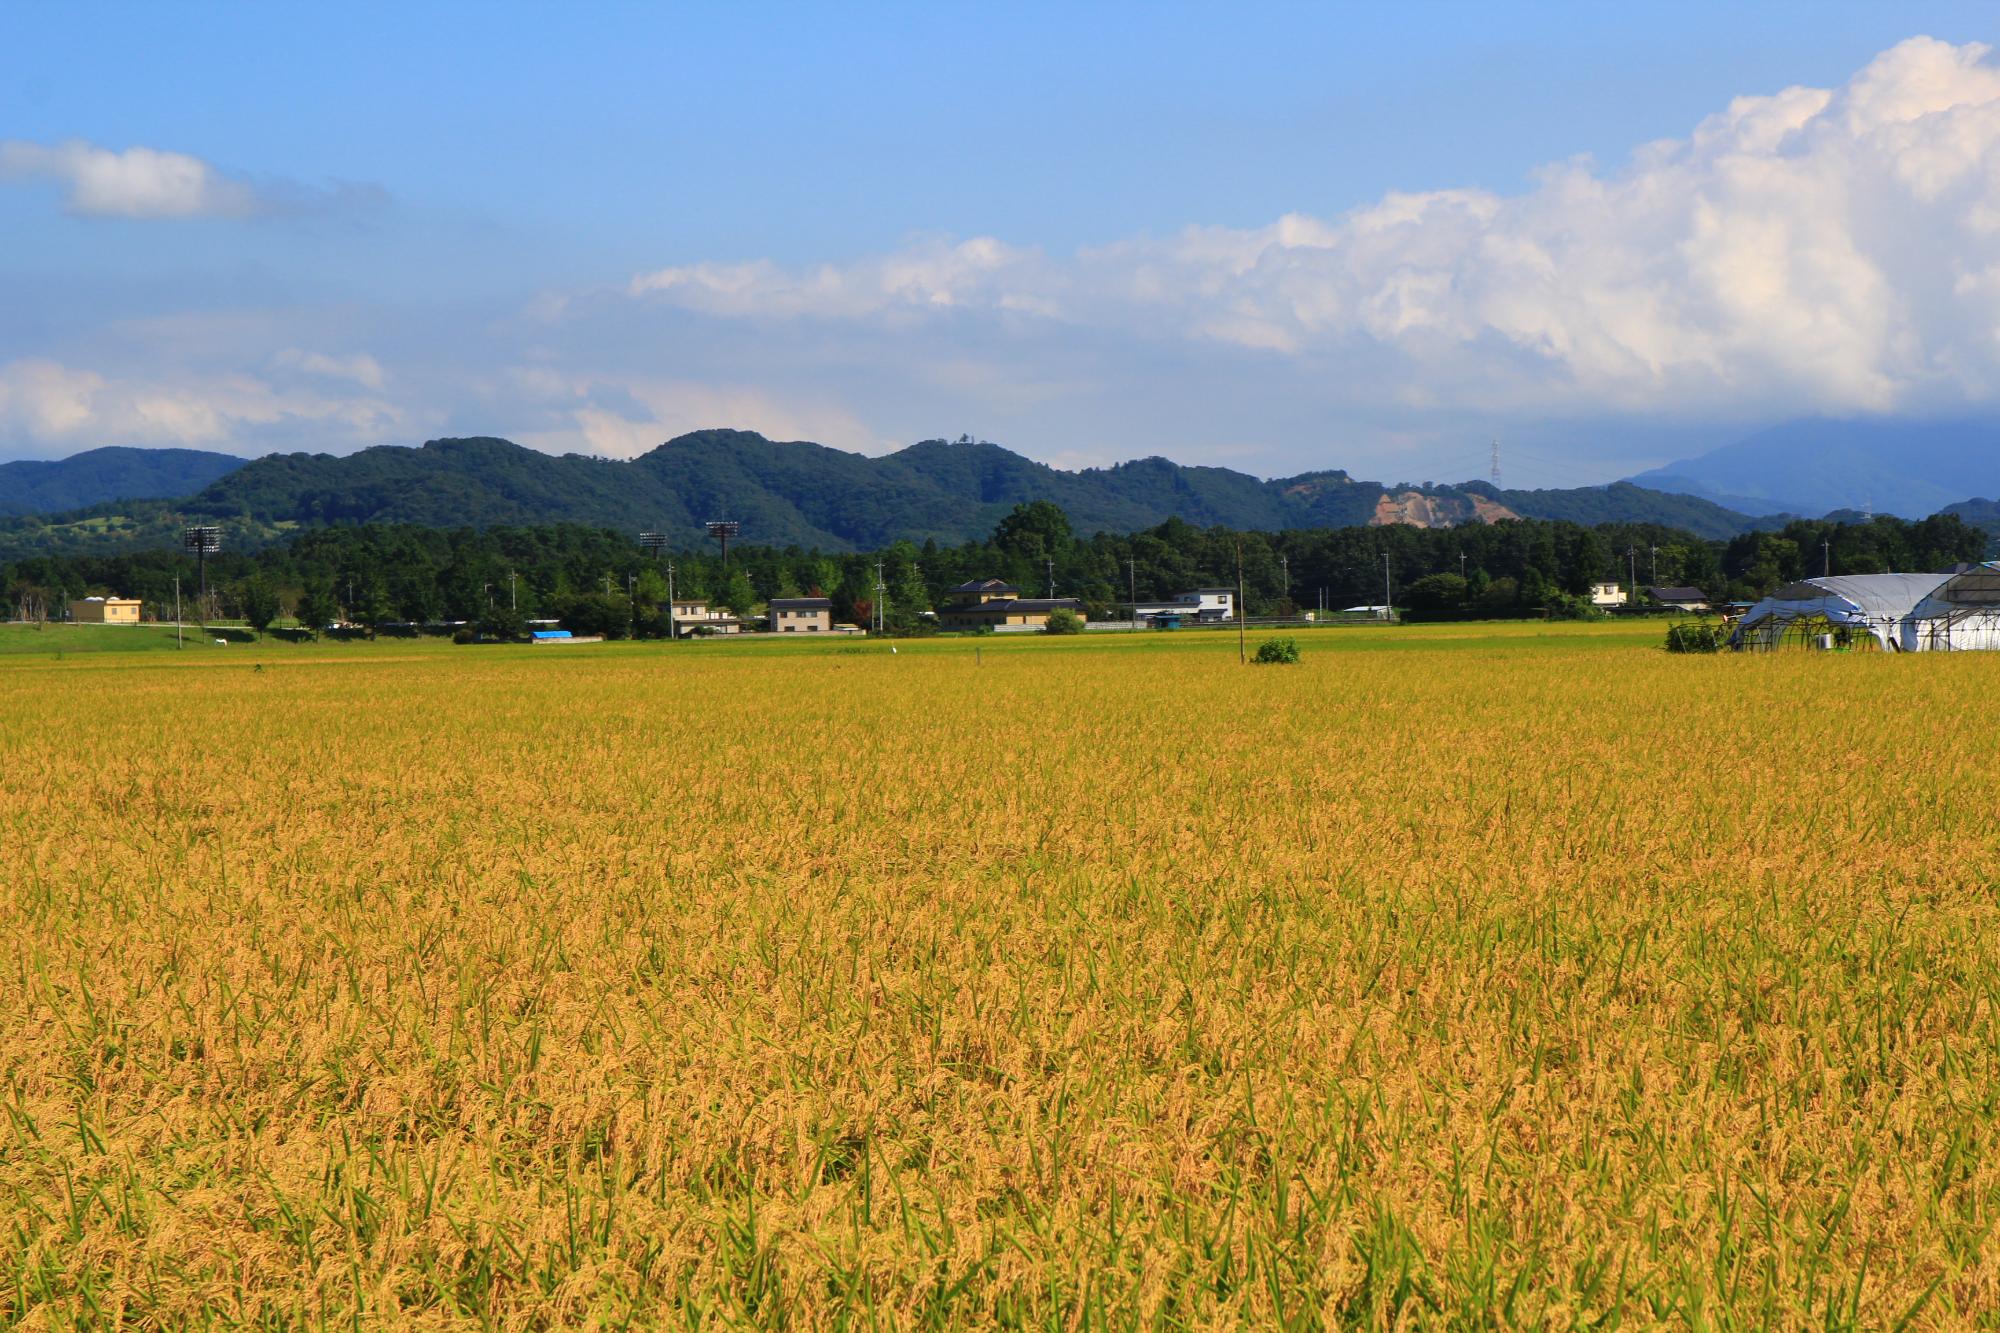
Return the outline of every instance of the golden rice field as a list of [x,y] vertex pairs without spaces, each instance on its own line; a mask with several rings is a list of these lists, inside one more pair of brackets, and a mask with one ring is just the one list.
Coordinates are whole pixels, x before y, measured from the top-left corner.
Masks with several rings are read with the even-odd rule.
[[985,642],[643,645],[535,650],[363,645],[6,658],[0,672],[0,1326],[185,1327],[1745,1326],[1990,1327],[2000,1321],[2000,911],[2000,658],[1977,655],[1669,658],[1651,628],[1350,629],[1306,635],[1301,666],[1242,668],[1227,636]]

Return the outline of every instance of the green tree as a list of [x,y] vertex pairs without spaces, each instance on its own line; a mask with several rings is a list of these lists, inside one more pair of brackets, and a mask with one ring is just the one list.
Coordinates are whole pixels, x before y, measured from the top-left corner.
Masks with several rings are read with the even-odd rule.
[[1058,607],[1049,613],[1044,629],[1045,633],[1053,635],[1068,635],[1079,634],[1084,631],[1084,621],[1078,613],[1067,608]]
[[1049,501],[1039,500],[1015,506],[997,525],[992,543],[1010,557],[1035,561],[1064,555],[1073,543],[1073,535],[1068,517],[1060,507]]
[[717,601],[741,618],[748,616],[760,600],[747,573],[741,567],[730,570]]
[[1454,573],[1439,573],[1424,576],[1415,580],[1405,591],[1404,600],[1411,608],[1422,610],[1437,610],[1458,609],[1466,604],[1468,597],[1468,581]]
[[263,574],[258,573],[245,580],[238,589],[237,598],[244,618],[260,638],[280,614],[281,602],[277,591]]
[[634,592],[635,599],[641,607],[656,607],[666,602],[668,597],[668,587],[664,573],[655,568],[647,567],[638,572]]
[[526,617],[506,604],[498,602],[475,623],[475,634],[480,639],[508,643],[525,641],[530,636]]
[[339,613],[332,587],[324,581],[307,582],[297,603],[296,614],[302,628],[307,634],[315,637],[331,623]]

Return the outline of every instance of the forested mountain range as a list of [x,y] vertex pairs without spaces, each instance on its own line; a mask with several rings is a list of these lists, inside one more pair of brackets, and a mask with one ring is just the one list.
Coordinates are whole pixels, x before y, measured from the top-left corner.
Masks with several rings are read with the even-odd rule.
[[88,524],[73,543],[47,533],[57,548],[148,539],[185,516],[221,520],[251,542],[300,528],[359,523],[398,523],[451,528],[560,523],[663,531],[684,547],[701,542],[705,520],[728,518],[742,523],[744,540],[838,551],[874,549],[896,540],[961,542],[985,535],[1014,504],[1046,499],[1064,508],[1080,531],[1131,532],[1177,517],[1195,525],[1270,530],[1402,524],[1434,528],[1513,517],[1656,523],[1719,539],[1747,529],[1750,519],[1709,502],[1629,485],[1545,491],[1500,490],[1484,484],[1388,486],[1329,469],[1271,481],[1223,468],[1182,466],[1160,457],[1068,473],[990,443],[926,441],[877,459],[805,442],[774,442],[752,432],[713,430],[682,435],[631,461],[543,453],[497,438],[437,439],[417,448],[379,446],[350,455],[276,454],[242,466],[176,505],[65,516],[68,524]]
[[55,513],[121,500],[165,499],[188,496],[244,465],[245,459],[211,452],[173,448],[161,449],[112,446],[90,450],[56,461],[17,461],[0,463],[0,516]]

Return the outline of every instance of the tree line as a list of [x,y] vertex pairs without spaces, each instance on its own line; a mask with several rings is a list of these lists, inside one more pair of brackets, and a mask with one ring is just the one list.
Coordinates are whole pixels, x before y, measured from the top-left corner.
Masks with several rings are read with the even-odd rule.
[[1113,617],[1128,601],[1160,599],[1196,587],[1235,587],[1240,553],[1246,607],[1251,616],[1379,603],[1500,615],[1575,611],[1598,582],[1696,586],[1715,600],[1749,600],[1826,568],[1847,574],[1938,569],[1985,555],[1988,535],[1949,514],[1914,522],[1884,516],[1863,522],[1803,521],[1718,542],[1659,525],[1523,520],[1445,529],[1396,526],[1261,532],[1197,526],[1175,519],[1136,533],[1078,535],[1060,507],[1041,501],[1016,506],[986,539],[957,545],[899,542],[872,553],[833,552],[746,544],[732,547],[726,568],[714,548],[652,556],[630,534],[574,525],[450,529],[396,525],[340,526],[303,531],[285,543],[250,552],[224,551],[206,561],[207,604],[200,602],[194,558],[174,549],[39,555],[0,565],[0,579],[15,615],[58,614],[71,598],[102,594],[140,598],[147,619],[173,618],[176,578],[185,615],[266,623],[291,613],[306,625],[469,622],[515,629],[529,619],[556,619],[579,632],[663,634],[670,575],[673,594],[752,615],[773,597],[827,596],[838,619],[867,624],[879,601],[891,627],[912,628],[961,581],[1000,576],[1029,596],[1078,597],[1092,618]]

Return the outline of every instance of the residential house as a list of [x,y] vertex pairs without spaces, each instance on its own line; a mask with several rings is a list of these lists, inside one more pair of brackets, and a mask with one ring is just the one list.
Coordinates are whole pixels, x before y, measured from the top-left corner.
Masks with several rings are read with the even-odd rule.
[[672,633],[676,638],[698,633],[707,634],[730,634],[742,632],[743,626],[739,619],[725,611],[711,608],[703,599],[677,599],[668,606]]
[[1668,586],[1664,587],[1648,587],[1644,591],[1655,604],[1690,613],[1704,613],[1711,609],[1707,595],[1698,588],[1683,586]]
[[1590,600],[1593,605],[1600,608],[1622,607],[1628,604],[1628,593],[1625,585],[1615,582],[1593,582],[1590,588]]
[[1062,608],[1083,615],[1082,604],[1075,598],[1032,599],[1020,597],[1018,589],[997,578],[970,581],[948,590],[946,604],[937,614],[941,628],[962,630],[990,627],[998,631],[1018,631],[1045,627],[1051,612]]
[[769,630],[776,633],[797,632],[811,632],[826,633],[832,630],[831,599],[823,597],[773,598],[769,603]]

